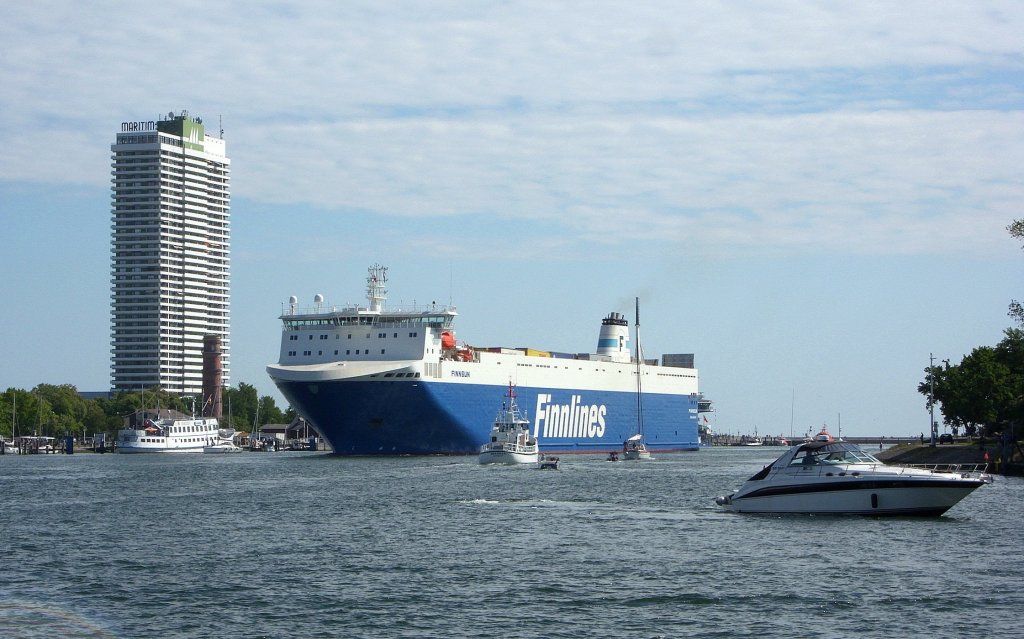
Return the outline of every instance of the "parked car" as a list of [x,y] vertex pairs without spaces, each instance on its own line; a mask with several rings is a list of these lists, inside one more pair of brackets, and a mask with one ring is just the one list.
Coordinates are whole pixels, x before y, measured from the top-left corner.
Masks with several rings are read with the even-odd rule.
[[952,435],[953,434],[945,433],[939,436],[938,443],[946,443],[950,444],[954,443],[954,439]]

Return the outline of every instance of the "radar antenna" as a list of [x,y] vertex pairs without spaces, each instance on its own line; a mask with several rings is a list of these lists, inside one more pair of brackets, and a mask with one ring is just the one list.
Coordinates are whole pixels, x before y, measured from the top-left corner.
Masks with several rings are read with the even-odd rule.
[[378,264],[374,264],[368,268],[367,287],[367,296],[369,304],[369,310],[372,312],[379,312],[383,310],[383,304],[388,292],[385,287],[387,280],[387,267]]

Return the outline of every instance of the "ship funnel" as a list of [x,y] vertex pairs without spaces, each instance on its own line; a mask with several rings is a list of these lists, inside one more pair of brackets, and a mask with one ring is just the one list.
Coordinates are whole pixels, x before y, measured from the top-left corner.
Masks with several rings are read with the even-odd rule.
[[596,354],[600,356],[608,356],[612,361],[623,362],[631,362],[631,356],[629,342],[629,329],[627,320],[621,313],[611,312],[602,321]]
[[202,394],[203,405],[201,413],[203,417],[222,418],[222,390],[223,378],[222,359],[221,336],[214,334],[204,335],[203,344],[203,361]]

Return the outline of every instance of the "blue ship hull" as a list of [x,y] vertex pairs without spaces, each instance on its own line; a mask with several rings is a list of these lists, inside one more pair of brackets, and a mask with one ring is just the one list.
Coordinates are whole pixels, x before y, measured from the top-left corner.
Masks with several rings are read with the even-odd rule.
[[[293,406],[317,429],[339,455],[476,454],[487,440],[505,388],[489,384],[450,383],[409,379],[392,381],[354,380],[315,383],[277,380],[278,387]],[[638,432],[637,393],[575,389],[520,388],[516,389],[518,405],[525,411],[542,451],[563,453],[620,451],[624,440]],[[697,450],[700,445],[697,424],[697,397],[690,394],[644,394],[642,402],[644,441],[652,451]],[[556,429],[552,415],[537,410],[546,404],[564,406],[571,415]],[[550,429],[545,435],[545,418]]]

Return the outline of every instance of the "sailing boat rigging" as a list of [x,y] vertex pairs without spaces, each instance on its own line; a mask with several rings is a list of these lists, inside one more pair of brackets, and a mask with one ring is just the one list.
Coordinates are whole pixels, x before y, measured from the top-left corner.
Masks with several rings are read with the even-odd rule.
[[623,460],[634,460],[651,459],[651,453],[646,447],[643,435],[643,414],[642,391],[643,360],[640,339],[639,304],[639,297],[635,298],[636,303],[635,314],[635,328],[637,379],[637,424],[638,432],[623,443]]

